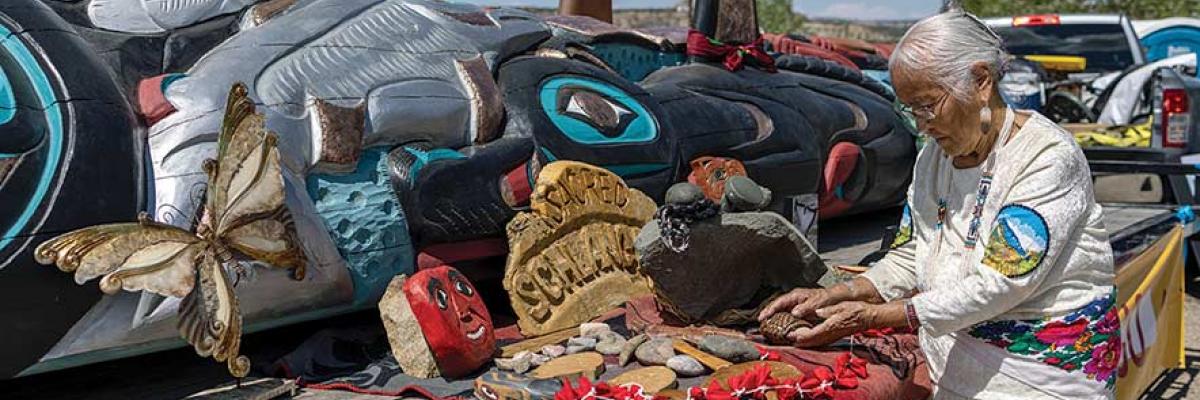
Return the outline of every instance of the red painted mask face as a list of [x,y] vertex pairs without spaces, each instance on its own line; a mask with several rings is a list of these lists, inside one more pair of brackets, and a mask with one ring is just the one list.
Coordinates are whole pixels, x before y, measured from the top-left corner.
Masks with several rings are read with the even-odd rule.
[[495,349],[495,340],[491,318],[473,285],[457,270],[449,266],[441,266],[417,272],[405,282],[403,289],[442,375],[446,377],[459,377],[469,374],[491,359]]

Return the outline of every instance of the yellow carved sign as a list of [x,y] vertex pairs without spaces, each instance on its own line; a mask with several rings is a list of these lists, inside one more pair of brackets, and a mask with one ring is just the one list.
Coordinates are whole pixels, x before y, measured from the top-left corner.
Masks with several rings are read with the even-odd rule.
[[629,189],[619,177],[604,169],[574,161],[559,161],[547,165],[540,173],[531,198],[531,211],[517,215],[507,226],[510,250],[503,284],[508,293],[522,332],[526,335],[541,335],[577,325],[621,305],[631,297],[650,293],[649,280],[639,272],[633,243],[642,226],[652,218],[656,208],[652,200],[637,190]]

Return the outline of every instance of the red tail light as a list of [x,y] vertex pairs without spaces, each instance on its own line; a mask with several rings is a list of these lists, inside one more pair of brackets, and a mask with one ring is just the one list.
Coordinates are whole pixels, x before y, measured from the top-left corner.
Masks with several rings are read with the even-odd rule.
[[1162,93],[1162,143],[1164,147],[1172,147],[1181,148],[1187,146],[1187,133],[1191,124],[1191,119],[1188,94],[1182,89],[1164,89]]
[[1014,27],[1025,26],[1054,25],[1060,25],[1060,17],[1056,14],[1038,14],[1036,15],[1014,16],[1012,24]]

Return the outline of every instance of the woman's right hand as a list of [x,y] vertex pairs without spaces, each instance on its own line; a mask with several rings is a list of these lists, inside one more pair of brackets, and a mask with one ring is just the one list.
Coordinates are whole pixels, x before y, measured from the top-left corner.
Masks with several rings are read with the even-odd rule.
[[782,312],[789,312],[798,318],[803,319],[810,315],[815,315],[815,310],[838,302],[829,289],[821,288],[797,288],[775,299],[758,314],[758,321],[764,321],[774,314]]

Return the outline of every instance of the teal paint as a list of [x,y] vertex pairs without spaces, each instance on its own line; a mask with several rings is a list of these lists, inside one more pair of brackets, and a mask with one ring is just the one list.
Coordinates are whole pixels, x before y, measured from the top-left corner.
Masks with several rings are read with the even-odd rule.
[[[590,79],[571,77],[550,78],[540,89],[539,98],[543,111],[555,126],[569,138],[575,142],[588,145],[650,142],[657,138],[657,125],[649,113],[640,103],[618,88],[610,84]],[[559,90],[565,87],[580,87],[601,94],[625,107],[635,114],[634,119],[618,137],[607,137],[592,126],[576,119],[559,113],[557,109],[557,99]]]
[[373,304],[382,295],[393,276],[414,272],[414,250],[403,210],[391,187],[388,170],[387,150],[383,148],[372,148],[364,150],[355,171],[346,175],[314,174],[307,178],[308,193],[334,242],[350,271],[354,286],[354,304]]
[[539,147],[539,148],[543,155],[547,158],[548,162],[552,162],[557,161],[557,159],[547,148],[543,147]]
[[160,83],[160,91],[165,94],[169,86],[175,82],[188,76],[186,74],[178,73],[167,74]]
[[12,88],[6,75],[2,68],[0,68],[0,125],[4,125],[12,120],[16,113],[16,106],[17,106]]
[[606,165],[602,167],[624,178],[625,177],[664,170],[670,167],[666,164],[626,164],[624,165]]
[[445,159],[466,159],[466,156],[456,151],[448,149],[435,149],[427,151],[409,147],[404,147],[404,150],[415,157],[416,161],[410,169],[409,176],[414,177],[419,176],[419,171],[427,165],[435,161]]
[[631,44],[611,42],[613,43],[601,43],[592,45],[592,53],[602,60],[620,75],[625,78],[635,82],[640,81],[653,72],[663,68],[682,65],[686,62],[686,55],[680,52],[665,52]]
[[13,33],[6,27],[0,24],[0,37],[5,37],[0,42],[0,47],[19,62],[24,76],[32,83],[47,122],[48,133],[46,145],[47,157],[40,174],[38,183],[15,222],[5,230],[3,236],[0,236],[0,249],[8,246],[26,226],[45,197],[57,172],[63,149],[64,131],[62,124],[62,112],[53,86],[34,55],[21,40],[21,36]]
[[[624,177],[663,170],[667,169],[671,166],[667,164],[650,163],[652,164],[632,164],[604,165],[598,166],[610,171],[619,176]],[[539,150],[547,159],[547,163],[553,162],[559,160],[547,148],[539,146]],[[532,181],[533,177],[531,177],[531,187],[534,187]]]

